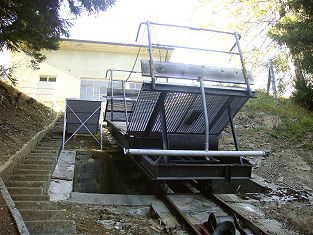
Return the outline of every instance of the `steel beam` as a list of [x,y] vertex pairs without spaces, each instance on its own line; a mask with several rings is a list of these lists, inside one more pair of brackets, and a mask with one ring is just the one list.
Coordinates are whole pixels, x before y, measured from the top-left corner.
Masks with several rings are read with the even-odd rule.
[[263,157],[268,156],[268,153],[264,151],[203,151],[191,150],[193,151],[187,150],[172,150],[150,149],[125,149],[124,147],[124,154],[133,155],[138,155],[159,156],[167,156],[171,157],[180,156],[204,157],[237,157],[244,156],[259,157]]

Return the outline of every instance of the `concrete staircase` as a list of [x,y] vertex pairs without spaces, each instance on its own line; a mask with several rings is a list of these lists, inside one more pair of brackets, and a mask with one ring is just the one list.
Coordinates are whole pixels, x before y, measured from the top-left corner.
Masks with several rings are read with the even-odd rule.
[[56,202],[49,201],[50,197],[47,193],[51,177],[56,164],[62,141],[62,132],[63,124],[62,120],[59,120],[46,136],[42,140],[23,161],[15,171],[13,175],[9,181],[5,182],[7,188],[28,229],[31,234],[76,234],[76,227],[74,221],[66,219],[64,211],[59,208]]

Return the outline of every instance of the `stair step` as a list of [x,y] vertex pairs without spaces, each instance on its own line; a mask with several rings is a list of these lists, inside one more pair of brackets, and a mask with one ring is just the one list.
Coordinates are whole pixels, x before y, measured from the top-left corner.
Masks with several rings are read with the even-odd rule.
[[43,195],[44,190],[43,189],[42,187],[7,187],[8,190],[11,195],[22,194],[30,194]]
[[32,175],[42,175],[44,176],[51,175],[51,170],[44,170],[28,169],[18,169],[16,173],[17,174]]
[[59,210],[59,206],[57,202],[51,201],[15,201],[15,204],[18,209],[30,209],[47,210]]
[[26,181],[24,180],[31,181],[46,181],[46,182],[50,181],[51,176],[49,175],[32,175],[28,174],[30,175],[20,174],[14,174],[12,180],[17,181]]
[[53,150],[51,149],[38,149],[36,148],[32,150],[31,153],[31,154],[34,153],[56,153],[60,150],[56,149],[58,150],[54,149]]
[[59,154],[56,153],[52,153],[48,152],[41,151],[43,152],[32,152],[27,156],[34,157],[55,157]]
[[52,161],[56,162],[56,161],[58,158],[58,156],[30,156],[30,155],[26,157],[25,160],[30,160],[45,161]]
[[61,146],[62,142],[60,139],[52,139],[48,137],[47,139],[46,137],[37,145],[47,145],[51,146],[52,145]]
[[19,167],[19,169],[26,170],[49,170],[51,171],[54,167],[54,166],[50,164],[51,165],[35,164],[21,164]]
[[25,223],[28,229],[31,234],[54,234],[59,233],[61,234],[76,233],[76,229],[75,222],[71,220],[52,220],[48,221],[42,220],[38,220],[36,221],[25,221]]
[[33,158],[31,159],[24,159],[23,163],[26,164],[31,164],[46,165],[55,165],[56,161],[54,160],[45,159],[43,160],[37,160]]
[[42,145],[36,145],[35,149],[40,150],[48,150],[59,151],[60,147],[56,146],[52,146],[49,144],[45,145],[44,146]]
[[30,221],[35,221],[39,219],[42,220],[65,220],[66,218],[64,212],[66,210],[45,210],[39,209],[41,210],[35,209],[19,209],[20,214],[21,213],[23,220]]
[[62,142],[60,138],[53,138],[50,136],[45,136],[41,141],[40,143],[61,143]]
[[47,157],[33,156],[29,156],[24,160],[39,161],[51,161],[55,162],[57,161],[57,157]]
[[14,201],[48,201],[50,200],[50,196],[49,195],[45,195],[23,194],[14,194],[12,195],[11,195]]
[[45,181],[9,181],[5,183],[7,187],[43,187],[43,188],[47,187],[47,182]]

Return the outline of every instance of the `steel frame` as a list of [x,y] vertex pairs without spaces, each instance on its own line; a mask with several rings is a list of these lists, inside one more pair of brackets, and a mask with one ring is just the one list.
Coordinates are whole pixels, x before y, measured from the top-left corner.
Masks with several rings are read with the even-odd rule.
[[[239,42],[240,34],[214,30],[165,24],[153,23],[148,21],[140,24],[138,29],[136,41],[137,41],[142,26],[146,25],[147,29],[149,58],[149,75],[151,78],[151,82],[143,82],[141,92],[153,92],[157,93],[154,105],[151,110],[151,113],[144,113],[149,116],[143,130],[138,130],[130,128],[133,118],[134,109],[129,117],[126,102],[124,81],[122,84],[126,125],[127,129],[123,131],[115,125],[113,118],[113,70],[109,71],[111,78],[111,121],[107,122],[111,128],[114,135],[125,150],[145,173],[153,180],[182,180],[197,179],[201,180],[216,179],[245,179],[250,178],[252,165],[242,156],[264,156],[267,154],[262,151],[241,151],[234,124],[233,117],[244,104],[248,98],[255,97],[255,91],[251,90],[250,84]],[[199,86],[176,85],[165,83],[156,82],[155,70],[153,56],[153,48],[181,48],[193,50],[211,51],[217,53],[226,53],[232,55],[238,55],[240,58],[245,88],[210,86],[204,86],[204,78],[198,75]],[[235,42],[230,51],[210,50],[198,48],[159,44],[152,43],[151,27],[154,25],[168,27],[175,27],[200,31],[206,31],[234,36]],[[202,100],[202,107],[204,118],[204,134],[198,135],[196,133],[190,134],[179,133],[178,129],[186,118],[188,111],[187,109],[174,132],[168,129],[165,101],[167,98],[168,94],[177,94],[179,93],[200,95]],[[227,118],[230,125],[236,151],[213,151],[218,149],[218,137],[221,133],[215,133],[210,130],[219,122],[222,115]],[[204,146],[200,147],[196,144],[194,151],[184,151],[184,141],[178,141],[178,150],[174,150],[172,140],[178,140],[180,135],[181,140],[184,136],[197,140],[204,141]],[[207,102],[207,95],[214,97],[223,97],[223,104],[209,120]],[[194,96],[189,105],[190,109],[194,104],[197,96]],[[233,104],[236,97],[240,101],[239,104]],[[159,121],[158,128],[156,132],[156,122]],[[147,106],[142,105],[142,110]],[[141,121],[135,119],[135,123]],[[236,47],[238,52],[233,51]],[[190,76],[189,80],[194,78]],[[135,154],[140,156],[131,156]],[[150,102],[147,98],[146,102]]]

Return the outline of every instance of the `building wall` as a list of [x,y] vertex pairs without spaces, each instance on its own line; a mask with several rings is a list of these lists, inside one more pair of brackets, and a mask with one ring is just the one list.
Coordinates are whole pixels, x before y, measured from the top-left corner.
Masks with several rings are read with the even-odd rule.
[[[21,90],[37,99],[53,104],[57,104],[57,108],[63,109],[65,98],[80,98],[80,87],[81,79],[104,80],[107,69],[116,69],[131,70],[139,48],[129,46],[111,45],[98,45],[92,44],[92,48],[85,44],[84,47],[67,42],[61,46],[59,51],[43,52],[47,57],[46,61],[41,64],[39,69],[33,70],[29,65],[29,60],[24,54],[18,53],[11,54],[11,65],[16,66],[16,68],[13,76],[18,80],[18,86]],[[51,92],[55,94],[54,99],[50,100],[43,96],[39,96],[39,89],[42,89],[42,85],[39,85],[40,76],[52,76],[56,77],[56,81],[52,87],[56,90],[50,91],[47,88],[47,92]],[[140,58],[148,59],[148,55],[146,49],[142,49],[134,70],[140,71]],[[129,73],[114,73],[114,79],[126,79]],[[135,80],[142,76],[137,74],[133,74],[131,78]]]

